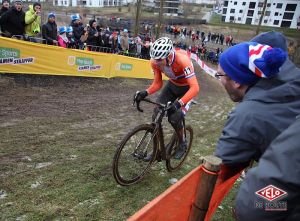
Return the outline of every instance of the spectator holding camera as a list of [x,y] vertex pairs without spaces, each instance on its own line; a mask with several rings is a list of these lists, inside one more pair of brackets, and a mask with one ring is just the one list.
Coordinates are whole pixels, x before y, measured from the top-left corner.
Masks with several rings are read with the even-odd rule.
[[40,25],[41,23],[41,5],[39,2],[35,2],[33,5],[29,5],[29,10],[26,12],[25,17],[25,25],[26,23],[25,30],[25,34],[29,37],[36,37],[41,31]]
[[14,6],[11,8],[1,16],[0,21],[0,26],[2,26],[2,31],[3,31],[2,35],[8,37],[16,36],[20,37],[23,36],[24,32],[25,22],[25,14],[23,10],[22,9],[23,5],[22,0],[15,0],[14,2]]

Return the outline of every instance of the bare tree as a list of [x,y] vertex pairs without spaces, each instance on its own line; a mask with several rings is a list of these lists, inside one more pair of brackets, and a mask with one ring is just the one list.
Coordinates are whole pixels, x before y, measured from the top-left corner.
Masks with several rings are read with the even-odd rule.
[[264,0],[263,10],[262,11],[259,21],[259,23],[256,29],[256,34],[257,36],[260,30],[261,25],[263,18],[264,17],[267,4],[267,0]]

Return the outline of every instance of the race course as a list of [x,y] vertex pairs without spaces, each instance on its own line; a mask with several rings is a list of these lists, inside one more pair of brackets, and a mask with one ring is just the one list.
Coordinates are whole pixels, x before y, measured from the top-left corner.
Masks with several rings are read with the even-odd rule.
[[[139,113],[132,105],[132,97],[136,90],[143,90],[150,84],[151,80],[116,78],[110,79],[28,75],[0,75],[0,216],[0,220],[124,220],[169,187],[171,178],[179,179],[198,165],[201,156],[213,153],[215,145],[228,114],[234,104],[230,101],[219,82],[197,69],[201,90],[196,100],[198,104],[192,108],[187,117],[187,123],[192,125],[194,129],[194,143],[188,159],[180,170],[172,173],[167,172],[164,163],[157,163],[141,182],[129,187],[121,187],[113,180],[111,165],[115,150],[124,135],[132,128],[141,123],[149,123],[152,113],[152,106],[148,104],[143,104],[144,113]],[[215,214],[215,220],[223,219],[231,214],[232,198]]]

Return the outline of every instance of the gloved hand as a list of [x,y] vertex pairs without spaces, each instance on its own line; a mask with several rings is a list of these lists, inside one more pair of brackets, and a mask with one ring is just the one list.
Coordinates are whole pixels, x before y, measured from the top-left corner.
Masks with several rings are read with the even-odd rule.
[[144,91],[137,91],[134,96],[133,101],[138,103],[143,99],[148,96],[148,92],[146,90]]
[[176,101],[174,102],[170,105],[170,106],[168,110],[168,115],[170,115],[174,113],[181,108],[181,106],[180,102]]

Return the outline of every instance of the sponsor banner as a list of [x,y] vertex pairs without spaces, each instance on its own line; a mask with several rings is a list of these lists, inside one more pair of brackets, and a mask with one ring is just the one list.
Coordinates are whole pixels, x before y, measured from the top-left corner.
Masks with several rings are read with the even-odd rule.
[[[63,75],[76,76],[99,77],[109,78],[114,77],[139,78],[153,79],[153,73],[149,61],[130,57],[113,54],[87,51],[83,50],[69,49],[41,44],[0,37],[0,73],[14,73]],[[195,60],[205,72],[213,76],[216,71],[210,68],[194,54],[191,54],[191,58]]]

